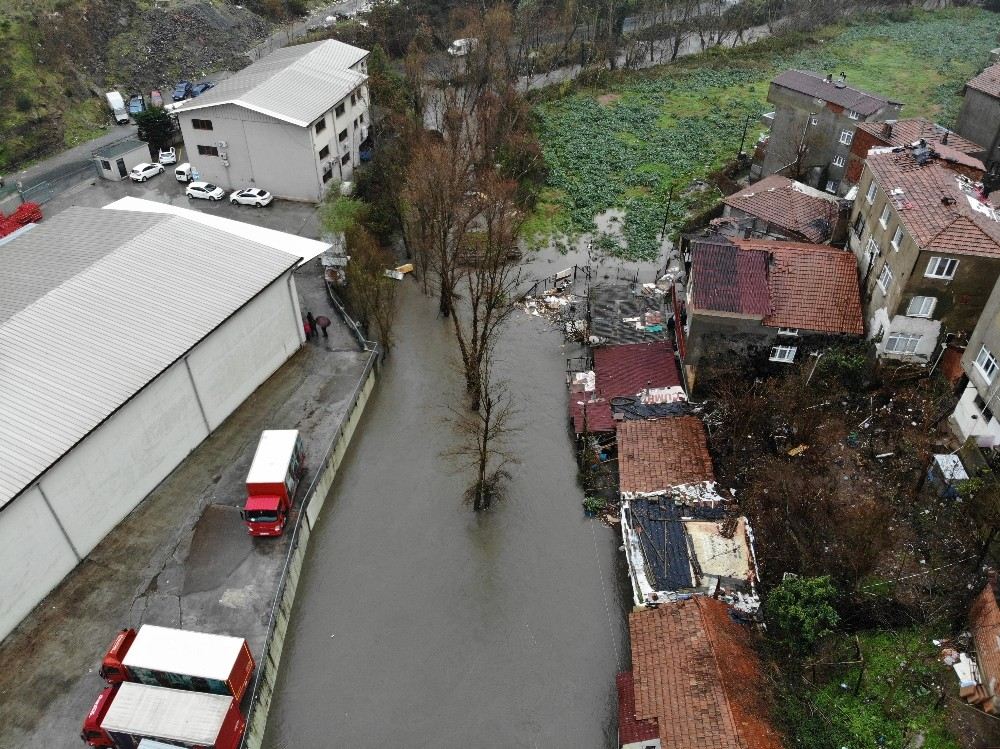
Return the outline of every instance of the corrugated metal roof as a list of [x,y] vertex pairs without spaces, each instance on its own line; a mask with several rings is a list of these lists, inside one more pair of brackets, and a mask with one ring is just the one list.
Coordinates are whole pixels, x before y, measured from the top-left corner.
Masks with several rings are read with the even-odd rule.
[[282,48],[246,68],[195,99],[188,100],[172,107],[175,112],[188,112],[222,104],[233,104],[301,126],[307,126],[362,84],[368,77],[350,68],[369,54],[366,50],[335,40],[324,41]]
[[296,263],[295,257],[226,232],[182,218],[85,208],[71,208],[0,248],[0,508],[6,504],[127,401],[253,297]]

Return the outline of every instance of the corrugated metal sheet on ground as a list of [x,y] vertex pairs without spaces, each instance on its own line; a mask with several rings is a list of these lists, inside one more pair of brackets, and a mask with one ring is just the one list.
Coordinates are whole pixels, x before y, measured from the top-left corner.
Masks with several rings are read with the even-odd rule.
[[112,413],[296,262],[290,255],[178,217],[144,215],[73,207],[0,248],[0,339],[0,508],[7,503]]

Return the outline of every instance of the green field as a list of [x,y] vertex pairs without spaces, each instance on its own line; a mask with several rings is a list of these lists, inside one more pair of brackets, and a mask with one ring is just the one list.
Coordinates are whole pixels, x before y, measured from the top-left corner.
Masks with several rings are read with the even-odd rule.
[[750,145],[760,131],[755,119],[767,109],[768,81],[782,69],[801,68],[824,72],[847,72],[848,83],[904,102],[903,117],[925,116],[951,126],[961,103],[961,85],[984,66],[1000,32],[1000,14],[968,8],[916,13],[901,21],[869,19],[804,35],[785,36],[736,49],[715,50],[645,72],[609,74],[606,82],[536,104],[541,142],[551,175],[526,232],[536,239],[592,231],[594,216],[612,207],[626,210],[623,232],[627,245],[617,251],[627,258],[654,258],[658,250],[657,235],[661,228],[670,186],[677,191],[670,220],[675,229],[689,213],[719,199],[718,191],[687,191],[693,180],[702,179],[736,156],[746,115],[751,117]]

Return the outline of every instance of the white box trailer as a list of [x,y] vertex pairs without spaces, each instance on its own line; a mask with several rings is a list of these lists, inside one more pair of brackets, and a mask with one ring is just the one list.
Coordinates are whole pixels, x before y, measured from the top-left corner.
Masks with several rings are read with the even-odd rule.
[[117,749],[137,749],[142,740],[152,739],[181,747],[212,749],[236,749],[246,726],[234,697],[163,688],[125,681],[120,685],[100,723],[100,727]]

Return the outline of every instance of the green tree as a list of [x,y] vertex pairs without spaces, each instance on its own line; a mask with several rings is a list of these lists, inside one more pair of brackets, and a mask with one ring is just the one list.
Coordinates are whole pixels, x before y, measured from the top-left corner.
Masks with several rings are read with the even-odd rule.
[[138,135],[139,139],[148,143],[155,150],[169,146],[173,138],[174,126],[170,115],[162,107],[152,107],[133,116],[138,127]]
[[766,598],[766,618],[774,633],[782,640],[784,645],[794,652],[801,654],[811,651],[822,637],[832,632],[839,622],[839,616],[832,604],[838,593],[829,576],[816,577],[790,577],[774,588]]

